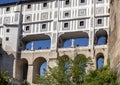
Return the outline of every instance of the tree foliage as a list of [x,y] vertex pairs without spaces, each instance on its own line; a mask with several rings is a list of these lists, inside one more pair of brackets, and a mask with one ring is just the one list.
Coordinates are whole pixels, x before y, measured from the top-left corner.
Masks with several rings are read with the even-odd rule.
[[101,69],[96,70],[92,70],[87,74],[86,74],[84,78],[84,82],[83,85],[119,85],[117,81],[117,75],[115,71],[114,73],[111,69],[110,71],[110,62],[108,58],[108,62],[106,66],[99,68]]
[[117,78],[116,73],[110,70],[109,62],[108,65],[97,70],[92,70],[87,73],[86,72],[86,67],[89,65],[87,64],[92,65],[91,60],[90,58],[87,58],[83,55],[78,55],[73,59],[75,60],[71,60],[68,56],[64,55],[65,56],[59,57],[57,59],[57,66],[52,68],[48,67],[49,69],[50,70],[46,71],[46,76],[44,77],[40,77],[38,74],[38,79],[37,83],[41,85],[118,85],[117,81],[116,83]]
[[23,80],[21,83],[21,85],[30,85],[27,80]]
[[8,85],[10,82],[10,77],[9,77],[7,72],[4,72],[0,71],[0,85]]

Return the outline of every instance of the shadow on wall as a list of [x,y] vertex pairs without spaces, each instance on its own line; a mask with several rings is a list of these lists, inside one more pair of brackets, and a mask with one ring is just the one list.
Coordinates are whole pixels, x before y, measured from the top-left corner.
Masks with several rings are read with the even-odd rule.
[[12,77],[13,77],[13,71],[14,59],[14,55],[12,54],[8,55],[7,52],[5,52],[0,46],[0,70],[3,71],[7,71],[9,76]]

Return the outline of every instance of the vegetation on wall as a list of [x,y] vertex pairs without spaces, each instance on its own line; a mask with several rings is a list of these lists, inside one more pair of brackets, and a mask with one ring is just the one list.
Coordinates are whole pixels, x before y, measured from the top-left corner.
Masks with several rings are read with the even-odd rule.
[[52,68],[48,67],[49,69],[50,70],[46,71],[46,76],[42,77],[41,78],[38,74],[37,78],[38,76],[37,84],[40,85],[119,85],[116,80],[117,80],[117,78],[116,73],[110,70],[109,62],[108,61],[108,65],[97,70],[91,70],[86,73],[86,68],[88,65],[92,66],[92,63],[90,58],[87,58],[83,55],[77,55],[74,60],[71,60],[67,55],[63,55],[65,56],[59,57],[57,59],[57,66],[56,66]]
[[4,72],[0,71],[0,85],[9,85],[10,81],[10,77],[9,77],[7,72]]

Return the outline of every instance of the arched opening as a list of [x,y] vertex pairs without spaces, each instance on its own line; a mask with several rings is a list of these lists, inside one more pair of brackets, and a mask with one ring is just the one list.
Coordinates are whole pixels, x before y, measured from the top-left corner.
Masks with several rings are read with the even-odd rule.
[[68,73],[70,69],[71,61],[69,57],[70,56],[64,55],[59,57],[58,58],[59,62],[58,66],[59,64],[60,69],[63,73],[64,75],[68,74]]
[[97,70],[98,69],[104,66],[104,55],[102,53],[98,53],[97,56],[96,62],[97,66]]
[[64,46],[62,47],[67,48],[71,47],[71,43],[72,45],[71,40],[72,39],[69,39],[64,42]]
[[74,59],[74,63],[73,63],[76,69],[77,66],[82,72],[86,72],[85,67],[86,69],[87,64],[87,60],[86,56],[82,54],[78,54]]
[[46,67],[47,62],[45,58],[41,57],[40,57],[36,59],[35,60],[33,63],[33,83],[36,83],[37,79],[37,75],[39,75],[41,77],[45,76],[44,71],[45,73]]
[[31,36],[29,35],[24,38],[23,41],[25,44],[24,49],[29,50],[39,50],[43,49],[41,50],[46,49],[50,49],[51,45],[51,40],[49,36],[44,34],[39,34],[41,35],[33,35]]
[[81,46],[88,46],[89,44],[89,39],[87,38],[76,38],[74,42],[74,46],[76,47]]
[[45,76],[45,74],[47,66],[47,62],[45,62],[41,65],[40,70],[40,76],[43,77]]
[[83,76],[82,75],[86,73],[87,61],[87,59],[85,55],[81,54],[77,55],[74,59],[73,64],[73,69],[72,67],[73,71],[73,80],[78,81],[80,81],[78,83],[84,82],[83,81]]
[[28,68],[28,61],[26,59],[22,59],[20,60],[21,64],[21,70],[20,68],[21,72],[20,70],[21,74],[21,80],[27,80]]
[[100,29],[100,30],[96,32],[95,37],[95,42],[94,40],[95,45],[103,45],[107,44],[108,35],[106,31],[102,29]]
[[58,47],[61,48],[66,48],[75,47],[84,46],[88,46],[89,44],[89,37],[87,33],[86,32],[78,31],[80,32],[76,31],[78,32],[71,32],[65,33],[60,36],[58,40],[59,40],[58,43]]

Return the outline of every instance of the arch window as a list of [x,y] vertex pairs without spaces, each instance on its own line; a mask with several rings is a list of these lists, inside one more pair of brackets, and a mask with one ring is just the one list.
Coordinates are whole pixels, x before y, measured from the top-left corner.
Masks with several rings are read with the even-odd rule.
[[94,40],[95,39],[94,41],[95,45],[103,45],[107,44],[108,35],[106,31],[102,29],[98,30],[95,35],[95,36]]
[[104,55],[102,53],[98,53],[100,54],[97,54],[97,61],[96,59],[97,63],[96,62],[97,65],[97,69],[99,69],[104,66]]
[[72,32],[66,33],[61,35],[58,40],[59,40],[58,43],[59,48],[66,48],[75,47],[79,47],[88,46],[89,44],[89,37],[87,33],[79,31],[80,32]]
[[33,63],[33,83],[36,83],[37,79],[37,77],[36,79],[37,75],[41,75],[39,76],[43,77],[45,76],[44,72],[45,74],[46,66],[47,62],[45,58],[41,57],[40,57],[36,59],[35,59]]

